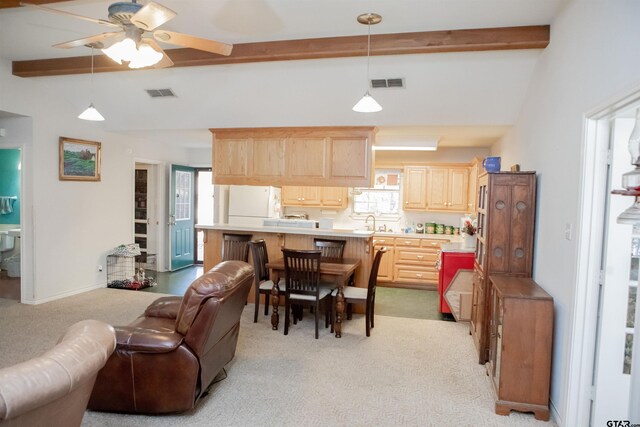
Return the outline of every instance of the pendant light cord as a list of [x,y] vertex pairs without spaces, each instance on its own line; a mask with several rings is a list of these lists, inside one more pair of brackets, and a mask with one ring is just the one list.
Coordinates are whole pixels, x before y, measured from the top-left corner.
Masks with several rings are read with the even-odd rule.
[[369,19],[369,21],[367,25],[368,27],[367,48],[367,81],[366,83],[367,93],[369,89],[370,76],[369,72],[370,64],[370,35],[371,23],[371,19]]
[[90,81],[91,87],[91,102],[93,101],[94,95],[94,85],[93,81],[94,77],[94,47],[92,44],[91,49],[91,77]]

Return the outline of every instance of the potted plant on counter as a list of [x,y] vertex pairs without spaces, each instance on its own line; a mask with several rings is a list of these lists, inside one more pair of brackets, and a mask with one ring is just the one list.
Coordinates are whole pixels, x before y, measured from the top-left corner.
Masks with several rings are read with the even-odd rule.
[[464,239],[464,246],[469,248],[475,246],[475,235],[477,231],[476,224],[475,226],[475,221],[469,220],[465,220],[464,225],[461,230],[461,234]]

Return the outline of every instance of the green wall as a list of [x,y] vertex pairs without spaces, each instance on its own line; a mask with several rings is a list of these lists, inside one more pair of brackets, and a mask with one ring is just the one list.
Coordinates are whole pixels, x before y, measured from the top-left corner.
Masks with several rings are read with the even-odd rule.
[[20,172],[19,168],[21,157],[19,149],[0,149],[0,196],[15,196],[19,198],[13,204],[13,212],[9,214],[4,214],[0,215],[0,224],[20,224]]

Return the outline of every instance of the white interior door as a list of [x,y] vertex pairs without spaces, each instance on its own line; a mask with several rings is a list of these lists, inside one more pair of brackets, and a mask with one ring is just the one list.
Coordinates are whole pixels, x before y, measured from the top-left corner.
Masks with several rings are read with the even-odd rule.
[[[629,420],[631,377],[631,351],[634,333],[634,320],[640,264],[640,225],[623,225],[616,222],[618,215],[633,203],[632,197],[612,196],[609,191],[605,229],[602,283],[600,294],[600,305],[594,376],[595,395],[592,410],[591,425],[596,426],[610,425],[606,421],[617,420]],[[622,174],[632,169],[626,143],[633,127],[633,119],[616,119],[613,127],[611,171],[609,185],[609,190],[621,187]]]

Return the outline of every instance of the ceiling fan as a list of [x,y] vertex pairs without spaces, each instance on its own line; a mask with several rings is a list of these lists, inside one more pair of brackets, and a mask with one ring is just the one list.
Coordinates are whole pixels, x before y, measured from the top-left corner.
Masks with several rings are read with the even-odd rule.
[[[20,3],[23,5],[111,27],[115,27],[119,30],[104,33],[53,45],[54,47],[67,49],[82,46],[87,46],[101,49],[109,57],[120,64],[127,61],[129,68],[141,68],[151,66],[158,68],[168,67],[174,65],[172,61],[156,41],[209,52],[227,56],[231,53],[233,45],[176,32],[158,29],[157,28],[172,19],[177,15],[174,11],[157,3],[150,1],[143,5],[134,0],[130,2],[118,2],[111,4],[108,8],[108,20],[92,18],[40,5],[24,2]],[[153,37],[146,36],[149,32]]]

